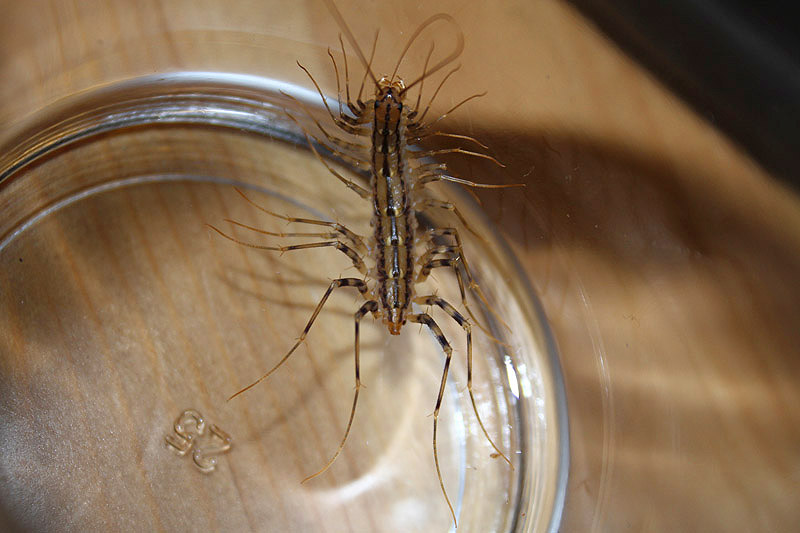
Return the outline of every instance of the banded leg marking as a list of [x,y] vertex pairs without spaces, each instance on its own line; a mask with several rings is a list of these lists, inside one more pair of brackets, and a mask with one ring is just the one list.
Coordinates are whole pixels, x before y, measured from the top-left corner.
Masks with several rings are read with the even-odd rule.
[[433,415],[433,451],[436,471],[442,492],[452,516],[453,520],[457,528],[457,521],[454,510],[446,491],[443,481],[438,457],[437,442],[438,417],[442,401],[452,356],[452,348],[436,322],[426,313],[408,315],[408,321],[422,324],[427,326],[434,335],[445,353],[446,358],[435,408]]
[[[295,102],[304,112],[307,117],[311,119],[327,140],[341,149],[353,151],[361,151],[369,149],[367,145],[345,141],[334,136],[329,133],[312,114],[308,108],[304,103],[288,93],[281,93],[283,94]],[[320,139],[312,134],[311,136],[321,144],[325,144]],[[359,160],[362,164],[367,162]],[[340,155],[344,156],[348,155],[340,153]]]
[[435,305],[439,307],[448,315],[460,326],[464,329],[466,335],[467,347],[467,375],[468,381],[467,386],[471,402],[475,416],[486,438],[492,447],[508,464],[513,471],[514,468],[509,459],[496,445],[486,429],[478,411],[472,387],[473,377],[473,351],[471,327],[470,323],[449,303],[440,297],[433,295],[414,298],[415,302],[422,305]]
[[321,156],[311,140],[309,133],[300,125],[296,118],[286,112],[286,116],[297,124],[301,128],[309,146],[309,147],[320,162],[325,166],[327,170],[348,187],[365,199],[369,199],[371,197],[371,193],[366,189],[351,180],[347,179],[338,172]]
[[313,313],[306,325],[301,335],[292,347],[281,360],[268,371],[251,384],[240,390],[227,399],[229,401],[252,388],[270,376],[287,361],[305,339],[319,313],[332,292],[336,289],[342,287],[354,287],[358,289],[362,296],[366,296],[368,290],[366,282],[357,278],[341,278],[332,281]]
[[360,378],[360,320],[368,313],[376,313],[378,309],[378,301],[370,300],[363,304],[359,310],[354,314],[355,326],[355,341],[354,345],[355,363],[355,388],[352,406],[350,414],[344,435],[335,453],[325,466],[315,473],[302,480],[301,484],[321,475],[331,466],[338,457],[343,449],[350,432],[354,418],[360,389],[362,385]]
[[456,245],[451,247],[446,246],[438,247],[443,250],[452,249],[449,255],[443,259],[434,259],[423,265],[415,281],[420,282],[425,280],[433,268],[448,266],[452,267],[455,271],[464,307],[477,326],[493,340],[501,345],[508,346],[507,344],[495,338],[478,320],[467,303],[462,274],[458,266],[459,262],[463,264],[470,290],[479,298],[482,303],[499,322],[511,332],[510,327],[488,301],[479,284],[475,281],[464,252],[461,238],[457,228],[443,228],[429,231],[432,236],[451,236],[456,241]]
[[284,252],[306,249],[329,247],[334,247],[349,257],[358,271],[367,276],[368,271],[363,259],[355,250],[338,240],[313,243],[308,243],[284,246],[273,246],[261,245],[240,240],[225,233],[211,224],[205,224],[210,228],[225,238],[239,244],[250,248],[263,250]]
[[[351,241],[361,252],[366,252],[363,237],[355,233],[342,224],[328,221],[293,217],[280,214],[267,209],[252,200],[242,191],[237,187],[235,187],[236,192],[249,203],[257,209],[269,215],[286,221],[290,223],[299,223],[322,226],[331,228]],[[226,220],[249,229],[255,229],[248,226],[226,219]],[[255,231],[262,232],[260,229]],[[310,234],[305,236],[312,236]],[[300,234],[295,235],[300,236]]]
[[312,82],[321,98],[327,111],[335,125],[347,133],[364,136],[370,133],[364,128],[360,128],[349,124],[333,113],[328,104],[327,100],[318,84],[307,68],[298,62],[296,63],[307,75]]
[[413,152],[409,157],[417,159],[452,153],[458,153],[477,157],[488,160],[505,169],[505,165],[492,156],[490,155],[472,151],[457,147],[455,148],[448,148],[429,151]]

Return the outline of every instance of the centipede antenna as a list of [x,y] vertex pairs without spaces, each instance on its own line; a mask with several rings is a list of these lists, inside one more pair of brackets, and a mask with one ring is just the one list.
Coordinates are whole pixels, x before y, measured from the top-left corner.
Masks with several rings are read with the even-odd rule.
[[478,98],[485,96],[488,92],[483,92],[472,95],[466,98],[451,108],[446,112],[425,126],[429,127],[441,121],[448,115],[463,105],[472,100]]
[[446,20],[452,24],[456,30],[456,36],[457,42],[454,50],[452,53],[429,69],[425,70],[422,75],[415,80],[406,85],[400,92],[401,96],[418,83],[456,60],[462,54],[464,47],[464,38],[463,33],[453,17],[445,13],[441,13],[432,16],[421,24],[409,40],[409,41],[401,55],[401,59],[413,41],[425,28],[438,20]]
[[[419,107],[421,101],[421,97],[423,92],[424,79],[420,81],[420,82],[417,100],[414,108],[415,112]],[[432,43],[428,54],[425,61],[423,69],[423,73],[426,71],[431,57],[434,50],[435,43]]]
[[461,66],[459,65],[450,70],[443,78],[440,82],[437,88],[434,92],[426,108],[420,117],[415,119],[416,123],[419,124],[424,118],[427,114],[433,102],[444,84],[450,76],[459,70]]
[[[345,20],[332,0],[324,0],[326,5],[334,18],[337,22],[348,41],[355,51],[376,86],[378,85],[378,80],[371,69],[371,59],[369,63],[365,57],[353,34]],[[377,40],[377,33],[376,35],[376,42]]]
[[[375,79],[374,75],[371,70],[371,65],[374,58],[375,53],[378,39],[379,35],[379,30],[376,30],[375,36],[368,64],[361,82],[357,99],[357,103],[361,104],[361,97],[365,84],[366,79],[368,73]],[[376,80],[375,84],[376,88],[378,86],[378,82]]]

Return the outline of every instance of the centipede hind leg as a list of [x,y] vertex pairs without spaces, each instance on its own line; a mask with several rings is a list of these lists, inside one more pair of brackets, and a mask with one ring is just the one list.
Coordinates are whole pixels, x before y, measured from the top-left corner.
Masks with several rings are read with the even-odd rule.
[[354,316],[355,333],[354,348],[354,356],[355,384],[353,401],[350,413],[344,434],[336,451],[329,461],[319,470],[313,474],[306,477],[300,483],[304,483],[326,472],[335,461],[343,450],[351,430],[355,415],[360,390],[362,386],[360,372],[360,324],[362,319],[367,313],[371,313],[377,317],[379,306],[378,302],[370,299],[361,306]]
[[436,322],[426,313],[422,313],[408,316],[409,321],[419,323],[428,327],[431,332],[436,338],[445,354],[445,361],[435,407],[433,414],[433,436],[432,441],[435,466],[438,479],[441,490],[452,516],[454,523],[457,528],[457,518],[443,481],[439,460],[437,442],[438,422],[439,414],[442,403],[452,357],[452,348]]
[[317,305],[301,334],[289,351],[275,365],[256,380],[234,394],[228,399],[229,401],[249,390],[268,378],[278,370],[291,356],[305,340],[315,321],[332,292],[337,289],[343,287],[353,287],[359,290],[362,296],[366,296],[368,292],[367,284],[362,280],[357,278],[341,278],[332,281],[321,299]]

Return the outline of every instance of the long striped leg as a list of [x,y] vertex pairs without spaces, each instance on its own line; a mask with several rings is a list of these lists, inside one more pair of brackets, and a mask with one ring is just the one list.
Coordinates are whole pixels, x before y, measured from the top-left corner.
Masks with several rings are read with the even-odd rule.
[[461,238],[457,228],[443,228],[431,231],[431,235],[446,236],[452,236],[457,243],[453,248],[455,255],[443,260],[434,259],[430,261],[422,267],[416,281],[421,282],[425,280],[429,274],[432,268],[443,266],[452,266],[456,272],[457,277],[462,295],[462,300],[470,316],[482,330],[494,340],[501,344],[505,344],[493,337],[480,323],[476,318],[469,307],[466,303],[461,274],[458,268],[458,262],[462,263],[469,283],[469,289],[480,299],[483,304],[499,322],[511,332],[510,327],[488,301],[479,284],[475,281],[464,252]]
[[423,198],[414,208],[419,211],[429,208],[441,208],[452,212],[459,220],[464,227],[483,242],[487,242],[486,239],[476,232],[469,224],[454,204],[447,202],[430,198]]
[[[415,110],[411,113],[416,116],[416,112],[419,108],[423,91],[425,77],[423,76],[419,84],[418,95],[416,103],[413,109]],[[433,52],[435,43],[432,42],[422,70],[423,74],[427,71],[429,62]],[[413,120],[413,116],[409,118]]]
[[[430,122],[422,125],[422,121],[430,108],[430,103],[420,118],[416,120],[414,124],[409,125],[409,132],[415,135],[428,129],[432,126],[440,121],[460,107],[473,99],[485,96],[488,92],[482,92],[484,93],[473,94],[452,107],[446,112]],[[444,78],[430,102],[432,102],[447,77]],[[460,68],[460,66],[446,75],[448,76]]]
[[457,528],[457,521],[454,510],[446,491],[443,481],[438,457],[437,442],[438,417],[442,401],[452,355],[452,348],[443,334],[441,330],[434,320],[427,313],[423,313],[408,316],[408,321],[419,323],[428,327],[435,336],[442,348],[446,356],[440,387],[433,416],[433,452],[437,474],[441,489],[456,526]]
[[347,133],[358,135],[364,135],[368,133],[364,128],[360,128],[349,124],[340,117],[335,115],[330,108],[327,101],[318,84],[307,68],[298,62],[297,65],[305,72],[312,82],[321,98],[327,111],[335,125]]
[[335,74],[337,87],[337,98],[340,118],[349,124],[358,124],[357,119],[363,111],[365,107],[357,108],[350,98],[349,75],[349,71],[348,64],[341,33],[339,33],[339,39],[344,66],[344,74],[345,78],[344,82],[345,88],[347,108],[356,116],[354,117],[348,116],[343,109],[341,85],[338,67],[335,59],[329,47],[328,54],[332,62]]
[[[339,35],[339,39],[344,66],[344,72],[345,78],[344,82],[345,88],[347,108],[356,116],[360,116],[363,111],[365,106],[363,104],[357,107],[352,101],[350,93],[349,71],[346,52],[345,51],[341,33]],[[341,93],[339,89],[339,81],[338,70],[336,67],[335,61],[333,61],[336,72],[337,84],[337,91],[339,94],[339,104],[340,114],[346,121],[349,117],[342,111],[341,98]]]
[[433,137],[435,136],[452,138],[462,140],[466,140],[474,143],[484,149],[489,150],[490,148],[475,138],[470,136],[463,135],[450,133],[441,131],[436,131],[434,132],[426,133],[416,137],[412,137],[414,141],[418,142],[427,138]]
[[282,238],[291,237],[313,237],[327,239],[336,239],[342,235],[334,231],[330,232],[274,232],[266,230],[230,219],[225,218],[225,221],[233,225],[264,235]]
[[460,64],[447,73],[440,82],[433,94],[422,114],[418,115],[417,111],[414,111],[410,117],[414,122],[409,125],[409,131],[415,131],[422,130],[423,126],[421,124],[430,109],[433,102],[441,89],[450,76],[460,69]]
[[362,198],[367,199],[371,196],[369,191],[352,181],[344,177],[326,162],[319,153],[314,145],[308,132],[299,123],[295,117],[286,112],[286,116],[296,123],[301,128],[311,150],[320,162],[325,166],[327,170],[343,183],[349,188],[361,196]]
[[285,113],[287,117],[296,123],[301,129],[307,141],[309,147],[319,161],[325,166],[327,170],[348,187],[365,199],[371,198],[370,192],[356,183],[344,177],[323,159],[314,145],[309,134],[297,120],[297,119],[288,113]]
[[[341,84],[338,67],[336,61],[330,48],[330,46],[327,51],[329,58],[331,59],[334,70],[336,82],[337,90],[337,99],[339,116],[344,120],[351,118],[344,113],[342,102],[342,97]],[[343,49],[343,45],[340,33],[339,39]],[[344,56],[344,50],[342,52]],[[348,92],[349,94],[349,87]]]
[[498,189],[522,187],[526,187],[526,184],[522,183],[510,184],[491,184],[475,182],[461,178],[455,175],[437,174],[432,173],[421,176],[418,183],[421,185],[436,181],[447,181],[460,184],[468,187],[488,189]]
[[[369,147],[363,144],[350,142],[338,138],[330,134],[313,115],[304,103],[288,93],[284,93],[284,95],[293,100],[304,112],[306,116],[312,120],[328,141],[335,145],[339,148],[352,151],[367,150]],[[310,135],[321,144],[324,144],[317,136]],[[340,152],[337,152],[343,156],[347,155]],[[366,133],[360,133],[361,137]],[[364,161],[359,160],[359,162],[368,163]]]
[[488,160],[505,169],[505,165],[492,156],[490,155],[472,151],[457,147],[455,148],[449,148],[426,151],[414,152],[408,157],[415,159],[419,159],[452,153],[458,153],[477,157]]
[[378,309],[378,301],[370,300],[363,304],[359,310],[354,314],[355,324],[355,346],[354,350],[355,358],[355,388],[353,402],[350,414],[344,435],[335,453],[325,466],[315,473],[302,480],[301,484],[306,482],[324,473],[334,462],[338,457],[343,449],[350,432],[354,418],[361,384],[360,375],[360,320],[368,313],[375,313]]
[[243,241],[229,235],[212,225],[205,224],[210,228],[225,238],[241,245],[251,248],[263,250],[285,252],[306,249],[329,247],[334,247],[349,257],[358,271],[365,275],[367,274],[367,268],[361,256],[354,250],[339,240],[283,246],[274,246],[260,245]]
[[292,347],[277,364],[251,384],[240,390],[231,396],[228,401],[252,388],[273,374],[279,367],[285,363],[305,339],[314,322],[331,293],[336,289],[342,287],[356,287],[364,297],[368,290],[367,285],[363,280],[355,278],[341,278],[332,281],[324,295],[315,309],[301,335]]
[[[241,190],[237,187],[234,187],[237,193],[249,203],[257,209],[269,215],[286,221],[290,223],[298,223],[328,227],[350,240],[358,249],[365,253],[366,249],[364,244],[363,237],[355,233],[342,224],[321,220],[292,217],[280,214],[267,209],[252,200]],[[225,219],[227,221],[258,232],[270,235],[276,235],[273,233],[265,232],[240,223]],[[288,236],[292,234],[281,234],[277,236]],[[313,234],[307,234],[302,236],[314,236]],[[321,238],[324,234],[318,234]],[[302,234],[295,234],[296,237]],[[335,238],[333,237],[323,237],[326,238]]]
[[435,305],[439,307],[452,318],[457,324],[463,328],[466,334],[467,348],[467,372],[468,382],[467,386],[472,406],[477,420],[486,438],[494,449],[509,465],[513,471],[513,466],[508,458],[496,445],[488,433],[478,412],[472,387],[473,369],[473,352],[471,328],[469,323],[453,306],[443,299],[434,295],[414,298],[415,302],[422,305]]
[[[510,349],[510,345],[496,338],[477,318],[473,312],[467,300],[464,280],[459,265],[463,263],[455,246],[439,246],[428,250],[421,258],[421,268],[417,278],[417,282],[423,282],[434,268],[443,267],[448,267],[452,268],[456,276],[461,298],[462,304],[473,321],[476,326],[490,339],[494,342]],[[435,255],[444,253],[445,257],[433,259],[429,259],[431,255]]]
[[[520,187],[526,187],[525,183],[509,184],[491,184],[475,182],[464,179],[454,174],[448,174],[447,163],[434,163],[422,165],[415,170],[417,177],[415,187],[422,187],[428,183],[439,181],[449,181],[468,187],[490,189],[498,189]],[[441,135],[452,137],[470,139],[480,144],[478,140],[468,137],[442,133]],[[481,144],[482,148],[486,146]]]
[[[365,104],[361,101],[359,95],[358,103],[354,104],[351,98],[350,90],[349,71],[347,57],[344,46],[341,33],[339,33],[339,39],[344,66],[345,81],[344,79],[347,109],[356,117],[360,117],[366,108]],[[340,112],[340,116],[349,123],[359,124],[357,119],[353,122],[353,117],[349,117],[342,111],[341,100],[341,96],[339,96]],[[374,56],[375,48],[378,35],[376,31],[376,39],[373,45],[372,53],[370,57],[369,66]],[[363,91],[363,83],[366,79],[367,72],[365,70],[364,77],[359,94]],[[339,88],[339,79],[337,70],[337,91]],[[336,68],[334,60],[334,68]]]
[[[459,267],[460,259],[457,246],[449,245],[433,246],[424,252],[419,258],[418,263],[420,270],[416,279],[416,283],[424,282],[430,274],[433,268],[446,266],[452,268],[456,276],[461,298],[462,304],[475,324],[482,330],[491,336],[487,329],[480,323],[475,315],[472,311],[467,300],[465,285],[461,271]],[[442,235],[449,229],[437,229],[429,231],[429,236],[432,237]],[[445,257],[433,258],[440,255]]]

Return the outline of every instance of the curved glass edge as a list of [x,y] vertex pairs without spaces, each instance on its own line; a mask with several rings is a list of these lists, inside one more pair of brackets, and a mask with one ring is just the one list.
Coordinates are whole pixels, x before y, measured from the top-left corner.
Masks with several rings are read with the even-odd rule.
[[[551,507],[551,515],[546,530],[551,533],[557,533],[561,523],[565,504],[570,462],[570,452],[568,411],[565,385],[556,343],[542,304],[516,255],[504,237],[498,233],[492,241],[490,246],[496,254],[510,260],[510,266],[513,272],[508,272],[519,285],[525,297],[520,298],[520,303],[530,305],[536,323],[542,327],[543,343],[547,356],[546,361],[552,382],[555,413],[556,433],[558,440],[558,464],[556,468],[556,484],[554,498]],[[471,215],[479,220],[481,226],[490,229],[493,225],[474,198],[462,189],[451,184],[445,184],[449,194],[456,196],[459,204],[467,206]]]
[[[208,72],[179,71],[132,78],[96,87],[68,97],[45,108],[36,111],[26,120],[0,135],[0,185],[12,175],[46,153],[75,141],[125,126],[149,122],[148,117],[138,113],[132,115],[124,109],[125,100],[121,99],[119,105],[91,106],[93,101],[104,101],[109,94],[124,96],[137,90],[155,87],[171,89],[188,88],[195,86],[248,90],[262,94],[287,95],[311,106],[318,106],[320,96],[313,91],[277,80],[245,74]],[[172,123],[208,122],[209,114],[207,109],[199,106],[192,112],[186,112],[169,117]],[[89,128],[81,128],[81,118],[96,118],[98,114],[104,114],[102,125]],[[226,119],[219,121],[219,125],[236,127],[242,126],[234,113]],[[164,119],[168,109],[155,109],[148,114],[150,119]],[[244,105],[263,104],[231,93],[231,98]],[[55,128],[65,130],[57,143],[53,143],[49,135]],[[175,96],[192,97],[191,93],[183,92]],[[280,132],[267,128],[270,133],[280,136]],[[288,140],[296,142],[303,138],[299,136]]]

